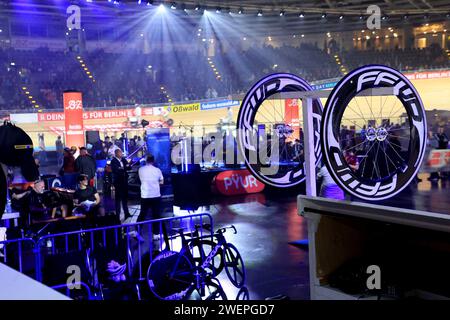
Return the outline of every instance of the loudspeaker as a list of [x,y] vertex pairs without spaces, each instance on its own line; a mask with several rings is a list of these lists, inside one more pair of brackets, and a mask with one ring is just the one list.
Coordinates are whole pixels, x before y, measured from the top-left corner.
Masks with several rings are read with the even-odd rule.
[[99,131],[86,131],[86,144],[90,144],[93,145],[99,141],[100,139]]

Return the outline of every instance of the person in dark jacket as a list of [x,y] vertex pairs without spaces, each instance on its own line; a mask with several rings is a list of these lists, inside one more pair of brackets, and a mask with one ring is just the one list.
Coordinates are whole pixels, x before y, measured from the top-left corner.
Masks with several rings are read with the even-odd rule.
[[94,177],[96,172],[96,163],[92,156],[88,154],[87,150],[85,147],[81,147],[80,150],[80,154],[75,161],[75,167],[77,172],[81,174],[87,175],[92,184],[92,181],[91,181]]
[[131,169],[131,167],[123,156],[122,150],[116,148],[115,153],[115,157],[111,160],[112,182],[114,186],[115,192],[115,204],[116,214],[119,219],[121,211],[120,205],[122,204],[125,216],[124,220],[130,217],[127,200],[128,200],[128,173],[127,171]]
[[63,164],[61,172],[60,170],[60,175],[69,174],[76,172],[75,165],[75,159],[72,153],[70,148],[65,148],[64,151]]

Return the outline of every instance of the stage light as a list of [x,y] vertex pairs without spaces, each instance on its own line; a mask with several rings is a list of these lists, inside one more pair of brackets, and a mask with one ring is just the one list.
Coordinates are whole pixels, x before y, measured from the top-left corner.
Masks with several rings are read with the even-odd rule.
[[322,13],[321,18],[324,19],[328,16],[327,15],[326,13]]
[[238,13],[239,14],[243,14],[243,8],[239,8]]
[[185,4],[183,4],[185,3],[181,4],[181,10],[185,12],[187,12],[187,9]]
[[138,4],[139,6],[142,2],[142,0],[138,0]]
[[344,18],[344,15],[340,15],[339,18],[341,20],[345,19]]
[[279,14],[280,16],[284,16],[285,15],[285,11],[283,10],[281,10]]
[[15,63],[13,62],[10,63],[11,66],[15,66]]
[[306,36],[303,34],[300,36],[303,38]]
[[162,4],[161,3],[158,7],[158,12],[161,13],[165,12],[165,10],[166,10],[164,5]]
[[196,5],[194,9],[196,11],[198,11],[200,9],[200,5]]
[[363,20],[364,18],[363,14],[362,16],[361,14],[359,17],[359,20]]
[[119,0],[115,0],[113,3],[116,5],[119,5],[120,3],[120,1]]
[[2,31],[4,30],[0,29],[0,33],[4,32]]
[[171,4],[171,8],[172,10],[176,10],[177,6],[175,2]]
[[262,10],[259,10],[257,14],[258,17],[259,15],[259,17],[263,16],[263,14]]
[[404,21],[405,20],[407,20],[409,16],[406,14],[403,16]]
[[219,6],[216,10],[216,13],[221,13],[221,9]]
[[86,2],[91,3],[93,1],[91,0],[86,0]]
[[147,6],[153,5],[153,0],[149,1],[147,1]]
[[304,12],[301,12],[299,15],[300,18],[304,18],[305,16]]
[[382,18],[382,20],[387,20],[388,18],[388,16],[387,15],[383,15]]

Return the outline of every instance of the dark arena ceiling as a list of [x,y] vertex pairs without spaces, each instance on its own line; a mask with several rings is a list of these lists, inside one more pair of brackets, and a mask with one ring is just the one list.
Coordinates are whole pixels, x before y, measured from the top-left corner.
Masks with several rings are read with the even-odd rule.
[[0,0],[0,17],[11,16],[16,16],[17,12],[40,15],[43,20],[56,22],[65,18],[63,7],[72,4],[76,4],[83,8],[84,17],[88,23],[101,23],[102,19],[118,18],[117,23],[122,19],[131,19],[143,14],[148,7],[158,6],[162,3],[169,7],[174,6],[172,13],[178,15],[187,21],[199,19],[205,9],[214,14],[219,14],[223,17],[228,15],[234,19],[233,24],[238,28],[242,28],[254,35],[266,35],[268,32],[273,35],[281,35],[289,33],[307,33],[348,31],[364,29],[369,15],[367,11],[369,6],[376,5],[381,9],[382,27],[393,27],[418,26],[424,23],[450,21],[450,0],[399,0],[369,1],[364,0],[356,1],[309,0],[301,1],[288,0],[278,1],[231,0],[225,1],[163,1],[131,0],[76,0],[72,1],[56,0],[22,0],[10,1]]

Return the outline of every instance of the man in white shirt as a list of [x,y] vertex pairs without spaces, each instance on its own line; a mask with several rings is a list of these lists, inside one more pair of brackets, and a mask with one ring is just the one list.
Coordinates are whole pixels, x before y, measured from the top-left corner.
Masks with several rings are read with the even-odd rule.
[[151,219],[158,219],[161,217],[160,210],[161,195],[160,191],[160,187],[164,182],[163,176],[161,170],[154,166],[154,155],[148,155],[146,161],[146,165],[140,168],[138,172],[141,183],[141,211],[137,221],[142,221],[147,220],[147,213],[150,208],[152,212]]

